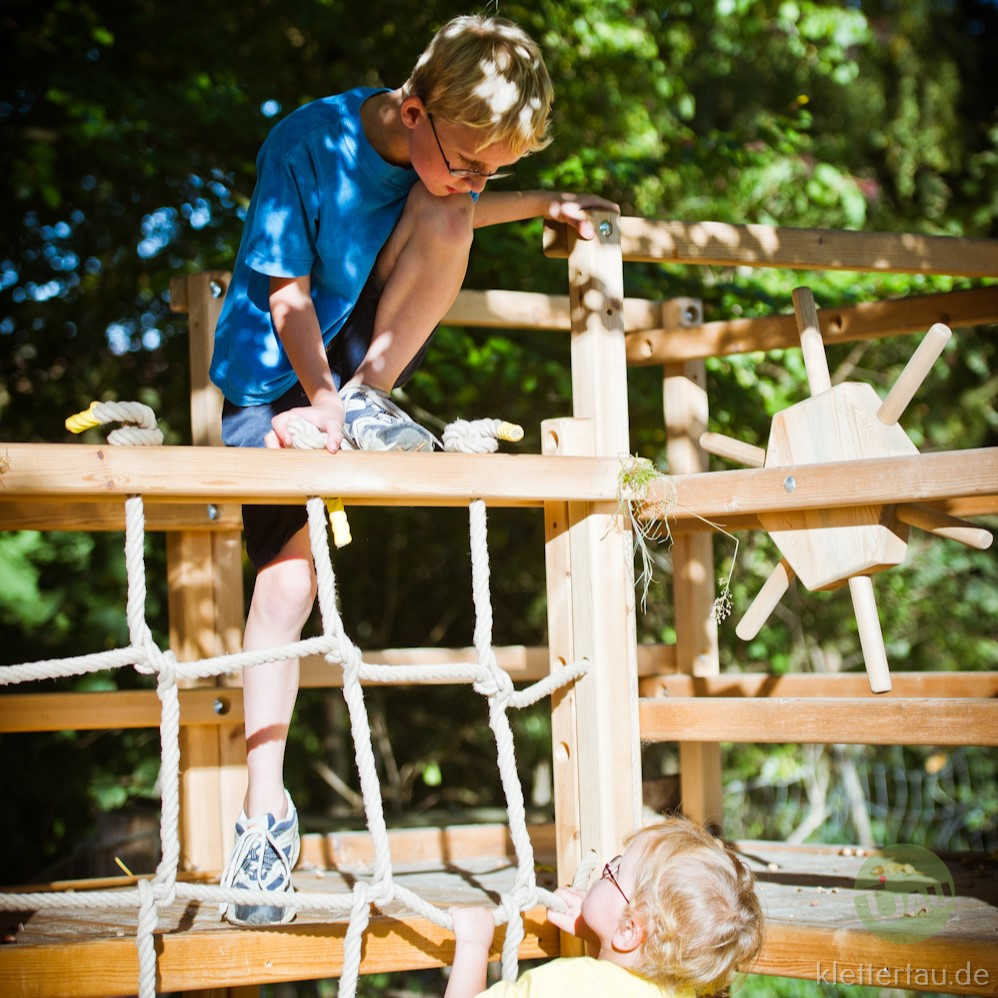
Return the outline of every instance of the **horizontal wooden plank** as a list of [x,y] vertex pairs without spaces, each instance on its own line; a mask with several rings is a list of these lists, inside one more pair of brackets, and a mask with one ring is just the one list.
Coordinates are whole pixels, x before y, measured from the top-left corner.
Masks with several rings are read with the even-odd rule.
[[[460,648],[414,648],[364,651],[364,661],[395,666],[472,663],[478,660],[474,647]],[[544,646],[497,646],[493,648],[498,665],[509,673],[515,682],[533,681],[547,675],[549,671],[548,649]],[[664,672],[675,672],[675,645],[638,645],[638,675],[648,676]],[[301,688],[341,686],[341,675],[338,669],[330,667],[321,656],[307,656],[301,660]]]
[[[0,499],[0,530],[42,530],[123,531],[125,526],[124,505],[121,500],[69,501],[36,498],[31,500]],[[242,529],[241,508],[233,503],[151,503],[146,511],[146,529],[153,532],[164,531]]]
[[[762,525],[758,516],[754,514],[745,515],[727,515],[711,517],[711,522],[689,518],[678,520],[671,525],[673,534],[679,534],[720,529],[730,532],[765,529]],[[965,518],[998,515],[998,494],[975,496],[965,498],[959,497],[923,504],[926,506],[952,516]],[[805,513],[785,513],[788,523],[792,526],[796,521],[802,526],[806,526]],[[986,522],[981,526],[989,526]]]
[[[0,696],[0,733],[73,730],[110,730],[159,727],[161,704],[155,690],[116,690],[99,692],[64,692],[6,693]],[[242,690],[226,688],[192,688],[179,690],[181,725],[243,724]]]
[[[336,977],[342,972],[346,922],[299,921],[286,925],[244,930],[221,927],[213,931],[157,933],[158,993]],[[0,993],[11,998],[97,998],[134,995],[138,980],[138,960],[135,938],[122,934],[122,938],[83,941],[71,945],[47,944],[19,947],[0,947]],[[409,916],[403,921],[373,914],[364,939],[361,973],[422,969],[448,964],[453,958],[453,935],[425,919]],[[558,951],[558,931],[545,920],[544,908],[535,908],[526,914],[524,940],[519,950],[520,959],[556,956]],[[503,929],[497,930],[492,959],[498,959]]]
[[680,522],[697,515],[708,518],[774,512],[941,500],[960,497],[978,497],[990,504],[998,494],[998,447],[942,452],[903,457],[877,458],[788,467],[757,468],[668,477],[651,482],[644,513],[653,517],[663,513]]
[[[161,704],[154,690],[115,690],[99,692],[53,692],[7,693],[0,696],[0,733],[70,730],[106,730],[155,727],[159,725]],[[217,688],[193,688],[179,690],[182,725],[242,725],[244,717],[240,673],[227,678],[230,684]],[[414,648],[364,651],[365,661],[394,666],[472,663],[477,659],[473,648]],[[497,663],[519,683],[536,680],[548,674],[548,652],[546,647],[501,646],[494,648]],[[342,685],[342,672],[319,656],[306,656],[301,663],[301,688],[336,688]],[[639,676],[649,676],[675,670],[675,645],[638,645]]]
[[[870,272],[941,274],[977,277],[998,276],[998,240],[938,236],[914,234],[810,229],[706,221],[692,222],[656,220],[624,216],[619,219],[621,248],[625,261]],[[567,227],[547,221],[544,233],[544,253],[551,257],[567,257]]]
[[136,447],[0,443],[0,485],[8,498],[45,498],[102,499],[141,493],[152,501],[208,501],[298,503],[307,495],[339,496],[353,504],[402,505],[465,505],[473,498],[483,498],[498,505],[537,506],[562,495],[599,502],[614,499],[619,465],[614,459],[501,454],[347,452],[191,447]]
[[[403,505],[462,505],[477,497],[497,506],[538,506],[558,498],[589,501],[615,508],[620,462],[615,458],[495,454],[491,455],[352,452],[338,454],[285,450],[182,447],[105,447],[50,444],[0,444],[5,463],[0,473],[0,487],[11,498],[59,497],[100,498],[142,493],[151,501],[211,500],[298,503],[304,495],[342,496],[350,504]],[[762,468],[665,477],[650,484],[646,512],[664,512],[677,519],[903,502],[998,496],[998,447],[780,468]]]
[[[936,935],[916,943],[889,943],[864,927],[857,906],[856,878],[862,866],[877,851],[853,847],[738,841],[732,845],[753,871],[766,922],[763,950],[750,971],[842,984],[864,984],[968,994],[994,994],[998,973],[998,896],[995,859],[984,854],[942,854],[954,884],[953,913]],[[219,923],[214,906],[180,901],[161,912],[157,938],[160,991],[240,985],[335,976],[341,971],[345,920],[304,911],[292,925],[243,930]],[[0,994],[16,996],[90,996],[134,993],[137,974],[134,910],[71,912],[65,909],[44,911],[8,924],[13,940],[0,948]],[[413,830],[413,840],[425,845],[427,860],[411,866],[396,862],[397,879],[438,905],[483,902],[511,885],[515,869],[507,854],[464,856],[466,850],[493,843],[501,828]],[[390,916],[375,913],[364,944],[363,971],[372,972],[435,966],[451,961],[453,950],[450,934],[393,906]],[[355,875],[364,875],[370,850],[361,845],[339,852],[339,869],[297,869],[295,879],[299,891],[346,892]],[[555,955],[559,942],[539,907],[527,913],[527,935],[520,957]],[[547,839],[536,839],[539,881],[551,888],[551,826],[544,826]],[[393,854],[400,839],[394,831]],[[364,833],[346,833],[361,840]]]
[[[755,973],[817,981],[843,989],[849,986],[866,985],[884,995],[890,987],[902,993],[909,990],[937,993],[994,996],[998,990],[998,949],[993,940],[926,939],[916,943],[898,943],[858,929],[842,929],[833,932],[826,929],[767,920],[765,942],[759,957],[751,970]],[[820,896],[815,903],[826,903],[827,897]],[[831,993],[848,994],[844,989]]]
[[998,700],[978,698],[897,698],[872,696],[862,698],[790,697],[769,698],[671,697],[639,700],[639,724],[642,740],[657,742],[691,740],[710,742],[903,744],[916,745],[998,745]]
[[[864,303],[849,307],[818,309],[818,317],[823,339],[826,345],[926,331],[933,323],[941,322],[955,328],[998,322],[998,285],[983,288]],[[628,363],[633,366],[659,365],[757,351],[800,347],[800,338],[795,317],[790,314],[755,318],[733,319],[710,322],[690,328],[648,329],[628,333],[626,338]]]
[[840,697],[863,698],[862,703],[873,703],[885,698],[981,698],[998,697],[998,672],[963,672],[892,672],[892,691],[877,696],[876,700],[869,699],[869,682],[866,673],[790,673],[779,675],[764,673],[726,673],[703,677],[678,674],[645,677],[640,680],[640,695],[644,697],[666,696],[671,697]]
[[[557,331],[569,331],[571,327],[569,299],[568,295],[557,295],[511,290],[476,290],[466,289],[459,292],[455,301],[441,321],[446,324],[491,328],[524,328]],[[624,328],[638,330],[656,327],[662,323],[663,302],[627,297],[624,302]],[[170,307],[172,311],[182,313],[188,310],[186,276],[171,279]],[[224,288],[228,287],[232,275],[228,271],[205,272]]]
[[[481,856],[500,857],[515,861],[515,847],[507,824],[453,825],[442,827],[389,829],[389,845],[393,863],[400,866],[415,865],[430,867],[471,861]],[[300,865],[305,868],[356,870],[373,868],[375,860],[374,842],[367,831],[346,831],[324,834],[307,834],[302,837]],[[528,836],[542,866],[555,855],[555,826],[551,823],[527,825]]]
[[[865,674],[795,674],[731,673],[697,678],[675,672],[674,645],[639,645],[639,690],[642,697],[838,697],[863,698],[856,709],[884,698],[998,698],[998,672],[893,672],[893,690],[873,700],[866,698],[870,688]],[[158,727],[161,704],[154,690],[69,693],[13,693],[0,696],[0,733],[66,730],[108,730]],[[185,689],[180,691],[181,724],[214,725],[240,725],[244,722],[242,692],[237,684],[216,689]],[[471,649],[399,649],[365,653],[366,659],[385,664],[405,665],[473,661]],[[547,648],[495,648],[498,663],[518,682],[531,681],[547,674]],[[321,660],[308,657],[302,663],[302,688],[335,688],[342,684],[340,673]]]
[[[569,296],[507,290],[461,290],[452,306],[441,321],[448,324],[490,328],[530,329],[568,332],[571,328]],[[641,330],[655,328],[662,324],[664,302],[633,298],[624,298],[624,325],[626,330]]]

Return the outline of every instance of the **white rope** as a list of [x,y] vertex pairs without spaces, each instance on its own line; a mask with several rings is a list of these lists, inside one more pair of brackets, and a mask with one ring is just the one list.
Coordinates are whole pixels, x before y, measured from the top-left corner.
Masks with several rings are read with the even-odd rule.
[[88,409],[68,418],[65,425],[71,432],[78,433],[96,426],[116,422],[124,424],[110,433],[107,438],[108,443],[114,445],[160,445],[163,441],[163,435],[157,426],[155,414],[149,406],[138,402],[106,402],[94,401]]
[[[263,651],[217,656],[183,664],[157,646],[145,617],[144,515],[142,498],[134,495],[126,500],[125,562],[128,587],[126,609],[130,646],[102,653],[0,667],[0,686],[130,666],[141,672],[155,675],[161,707],[161,858],[154,877],[139,880],[134,890],[0,893],[0,910],[13,911],[52,909],[87,910],[138,908],[139,998],[154,998],[156,982],[156,952],[154,936],[161,908],[179,899],[209,903],[267,904],[274,900],[271,892],[176,881],[180,855],[179,822],[179,680],[223,675],[249,666],[317,653],[341,669],[367,823],[376,855],[370,880],[356,882],[351,893],[298,892],[282,899],[282,906],[349,915],[339,993],[342,998],[354,998],[363,942],[372,904],[383,907],[394,900],[441,927],[452,929],[450,914],[394,881],[388,837],[362,682],[467,682],[488,699],[489,722],[496,741],[499,770],[517,862],[513,888],[502,895],[493,915],[497,924],[507,923],[502,959],[503,977],[511,980],[517,974],[517,952],[523,937],[522,911],[540,903],[564,911],[562,900],[537,886],[508,709],[530,704],[585,673],[582,663],[572,664],[518,692],[507,672],[498,666],[492,647],[492,622],[485,504],[479,499],[470,504],[472,584],[476,618],[475,635],[476,663],[393,666],[363,663],[361,651],[348,638],[336,607],[335,578],[330,557],[324,500],[312,497],[306,503],[323,635]],[[494,445],[498,421],[481,420],[490,426],[460,429],[472,448],[491,432]],[[101,407],[115,407],[113,419],[122,419],[121,403],[95,403],[84,417],[99,418]],[[314,433],[305,446],[322,446]]]
[[471,453],[491,453],[496,451],[501,440],[516,442],[523,438],[523,427],[497,419],[480,419],[475,421],[457,420],[447,425],[443,433],[444,450]]

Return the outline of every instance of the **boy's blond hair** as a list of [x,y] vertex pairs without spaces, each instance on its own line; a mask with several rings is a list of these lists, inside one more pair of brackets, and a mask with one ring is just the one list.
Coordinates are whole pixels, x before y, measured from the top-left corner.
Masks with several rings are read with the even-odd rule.
[[553,89],[539,46],[518,26],[502,18],[467,15],[454,18],[439,30],[419,59],[409,79],[403,86],[403,95],[420,97],[429,112],[444,120],[481,130],[478,150],[500,140],[508,144],[518,157],[549,145],[548,128]]
[[675,817],[632,833],[626,843],[635,843],[639,851],[636,880],[629,906],[645,930],[638,973],[666,986],[692,986],[698,995],[711,995],[727,986],[736,969],[754,959],[762,944],[762,913],[754,888],[754,876],[731,849],[700,826],[684,818]]

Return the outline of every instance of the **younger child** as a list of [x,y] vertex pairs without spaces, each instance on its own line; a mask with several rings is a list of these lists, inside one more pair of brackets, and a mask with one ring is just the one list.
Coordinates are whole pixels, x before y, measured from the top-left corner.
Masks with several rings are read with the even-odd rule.
[[485,991],[487,961],[494,928],[492,913],[486,908],[452,908],[456,941],[454,963],[444,998],[470,998],[483,992],[492,998],[588,998],[691,998],[715,994],[726,986],[736,969],[752,962],[762,944],[762,916],[751,873],[728,846],[685,818],[673,818],[630,835],[623,853],[604,865],[602,877],[587,892],[566,888],[556,891],[568,906],[567,914],[549,910],[548,919],[562,930],[586,938],[595,957],[561,957],[525,973],[514,983],[500,982]]

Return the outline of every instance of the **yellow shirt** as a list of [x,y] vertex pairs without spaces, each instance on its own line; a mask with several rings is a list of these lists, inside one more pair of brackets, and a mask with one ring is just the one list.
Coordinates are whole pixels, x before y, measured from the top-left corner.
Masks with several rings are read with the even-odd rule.
[[694,998],[692,989],[675,990],[664,988],[613,963],[588,957],[561,957],[527,971],[515,982],[499,982],[482,993],[482,998]]

